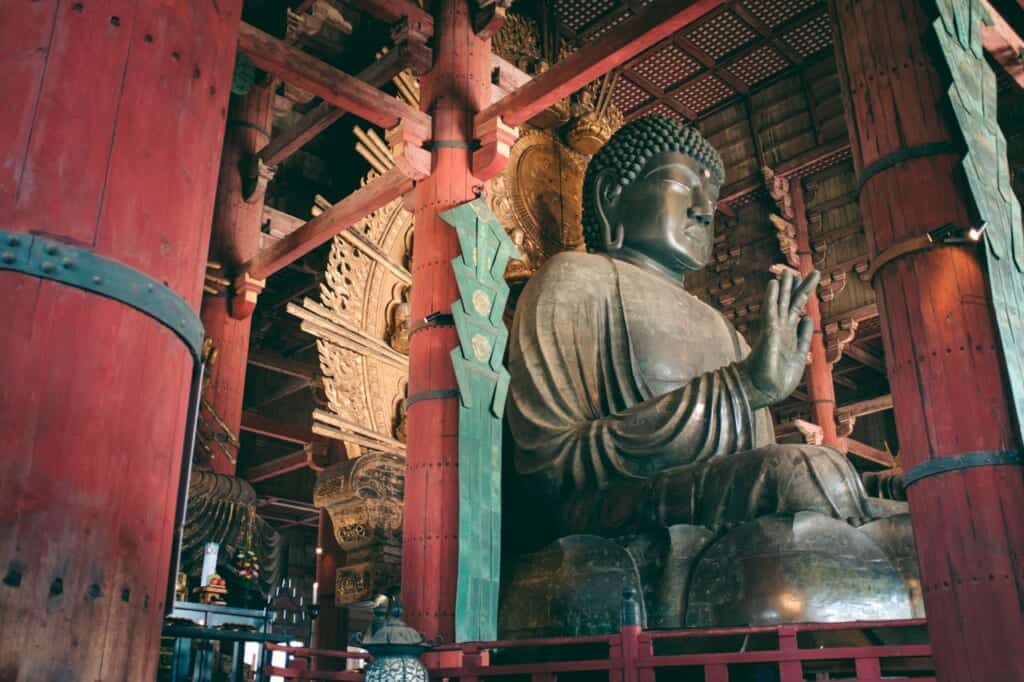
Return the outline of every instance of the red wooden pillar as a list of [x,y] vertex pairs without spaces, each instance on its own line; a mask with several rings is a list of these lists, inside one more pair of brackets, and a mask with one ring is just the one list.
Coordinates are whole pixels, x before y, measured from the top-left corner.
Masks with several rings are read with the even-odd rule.
[[[969,203],[947,121],[947,76],[937,70],[942,58],[931,51],[930,19],[921,0],[831,0],[837,49],[856,166],[862,178],[860,204],[873,257],[888,247],[948,223],[967,228]],[[925,461],[970,452],[1019,449],[1008,401],[1008,395],[980,251],[975,247],[946,247],[913,253],[885,264],[874,278],[904,469],[909,470]],[[997,679],[1024,679],[1024,618],[1020,556],[1024,555],[1024,481],[1018,466],[979,466],[922,478],[908,489],[931,640],[939,681],[967,682]]]
[[[194,310],[198,309],[242,0],[62,2],[0,2],[0,59],[4,65],[5,92],[0,121],[0,229],[16,235],[0,242],[0,359],[0,652],[0,680],[23,682],[38,680],[154,680],[168,577],[193,359],[188,346],[164,324],[122,302],[58,281],[61,271],[74,274],[80,249],[127,266],[156,280],[153,295],[163,297],[162,281]],[[13,269],[29,235],[54,240],[46,247],[56,260],[36,271]],[[92,273],[82,286],[115,285]]]
[[[406,621],[429,638],[440,635],[450,642],[454,637],[454,612],[458,546],[458,407],[457,388],[449,354],[458,342],[451,322],[422,326],[411,335],[410,350],[408,449],[405,488],[403,539],[402,594]],[[471,173],[472,116],[489,103],[490,41],[477,38],[472,31],[467,0],[438,0],[435,4],[435,66],[421,81],[421,106],[433,116],[433,148],[432,175],[419,183],[415,192],[415,235],[412,270],[411,308],[413,320],[421,320],[433,313],[451,314],[451,303],[459,297],[450,261],[460,253],[455,231],[438,217],[439,212],[473,199],[480,183]]]
[[[806,372],[806,381],[813,422],[822,428],[823,445],[838,448],[840,446],[835,415],[835,396],[832,369],[826,358],[820,302],[818,296],[814,295],[809,298],[806,307],[807,316],[813,321],[814,329],[810,352],[811,360]],[[815,270],[810,246],[808,222],[805,203],[802,179],[795,178],[790,181],[790,189],[793,209],[801,276],[806,277]]]
[[[222,430],[221,421],[236,438],[239,433],[253,308],[260,287],[251,280],[237,279],[239,266],[254,257],[258,251],[264,198],[263,186],[253,191],[248,185],[253,180],[249,166],[256,152],[269,142],[272,115],[273,88],[256,86],[245,96],[232,96],[219,175],[209,259],[220,265],[220,270],[210,270],[213,274],[236,283],[220,295],[204,295],[201,312],[204,329],[216,352],[216,359],[209,368],[205,381],[203,430],[216,434]],[[238,448],[221,440],[211,447],[213,469],[220,473],[235,474]],[[211,408],[216,417],[207,413]],[[243,172],[246,188],[243,192]]]
[[[335,603],[336,573],[343,550],[339,547],[335,539],[332,521],[327,511],[321,508],[318,529],[318,547],[321,551],[317,554],[315,579],[318,583],[320,612],[318,617],[314,622],[313,641],[312,646],[317,649],[343,650],[348,646],[347,613],[345,608],[339,608]],[[327,657],[316,657],[314,661],[314,670],[344,670],[345,660]]]

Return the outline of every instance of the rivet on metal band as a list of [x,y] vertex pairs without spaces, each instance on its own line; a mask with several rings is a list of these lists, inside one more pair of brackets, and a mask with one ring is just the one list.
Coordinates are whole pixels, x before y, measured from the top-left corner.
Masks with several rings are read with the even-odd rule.
[[186,343],[196,363],[200,362],[204,335],[201,320],[188,303],[161,282],[131,267],[79,247],[62,243],[36,235],[0,230],[0,269],[14,271],[40,278],[52,280],[115,300],[137,309],[171,330]]
[[868,181],[877,174],[910,160],[932,156],[936,156],[957,153],[957,148],[949,142],[936,142],[905,148],[879,158],[862,170],[857,182],[857,194],[859,195]]
[[443,389],[438,390],[419,392],[408,397],[406,401],[406,408],[408,409],[417,402],[432,400],[459,398],[460,395],[458,389]]
[[988,466],[1019,465],[1024,464],[1021,452],[1013,450],[1004,451],[986,451],[970,452],[950,457],[941,457],[932,459],[915,466],[903,474],[903,483],[905,488],[924,478],[969,468]]

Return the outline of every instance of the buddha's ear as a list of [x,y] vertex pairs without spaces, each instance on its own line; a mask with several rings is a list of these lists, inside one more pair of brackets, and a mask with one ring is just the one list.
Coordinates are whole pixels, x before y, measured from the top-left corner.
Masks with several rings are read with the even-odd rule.
[[612,169],[606,168],[599,172],[594,180],[595,204],[596,213],[600,226],[605,249],[610,252],[621,248],[624,237],[624,227],[618,219],[618,204],[622,191],[616,172]]

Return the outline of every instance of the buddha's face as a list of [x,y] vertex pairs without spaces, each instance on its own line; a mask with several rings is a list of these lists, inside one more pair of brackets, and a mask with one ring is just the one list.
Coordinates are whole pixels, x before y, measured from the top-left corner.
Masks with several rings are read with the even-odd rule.
[[601,204],[599,213],[610,222],[610,235],[622,235],[622,247],[646,256],[670,271],[680,275],[703,268],[710,260],[713,241],[713,221],[719,189],[712,176],[701,163],[681,152],[661,152],[649,160],[636,179],[615,196],[598,190],[596,199]]

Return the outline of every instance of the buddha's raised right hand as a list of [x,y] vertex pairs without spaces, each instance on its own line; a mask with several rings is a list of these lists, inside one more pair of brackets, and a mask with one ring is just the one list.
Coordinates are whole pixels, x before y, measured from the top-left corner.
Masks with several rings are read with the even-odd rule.
[[752,408],[757,409],[777,403],[789,396],[799,383],[803,374],[813,333],[813,322],[805,316],[803,309],[809,297],[815,291],[821,275],[816,271],[803,281],[787,268],[779,279],[774,279],[769,283],[761,311],[762,323],[760,338],[751,353],[741,364],[741,374],[750,398]]

